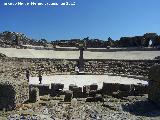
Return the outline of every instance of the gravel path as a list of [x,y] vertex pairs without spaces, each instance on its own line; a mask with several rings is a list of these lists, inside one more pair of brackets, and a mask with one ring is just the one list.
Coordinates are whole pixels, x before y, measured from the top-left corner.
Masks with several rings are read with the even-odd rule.
[[[79,57],[79,51],[61,51],[47,50],[43,50],[25,49],[7,48],[0,48],[0,53],[2,53],[8,56],[9,57],[29,58],[47,58],[64,59],[78,59]],[[96,52],[84,51],[84,58],[87,59],[120,59],[137,60],[150,59],[154,59],[155,57],[160,55],[160,51],[127,51],[109,52]]]

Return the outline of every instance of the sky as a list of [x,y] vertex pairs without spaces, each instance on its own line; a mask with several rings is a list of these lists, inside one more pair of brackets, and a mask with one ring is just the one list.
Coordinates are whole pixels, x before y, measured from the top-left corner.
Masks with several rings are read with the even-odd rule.
[[[97,38],[102,40],[106,40],[110,37],[115,40],[119,39],[123,36],[131,36],[142,35],[148,32],[154,32],[160,35],[160,0],[0,0],[0,32],[6,31],[19,32],[23,33],[31,38],[38,39],[44,38],[50,41],[57,40],[63,40],[67,39],[78,38],[82,39],[89,36],[91,38]],[[56,2],[60,5],[56,6],[14,6],[4,5],[4,3],[15,3],[18,2],[28,2],[28,3],[32,2],[39,3],[37,2],[48,3],[54,3]],[[68,5],[62,6],[59,4],[63,2],[69,2],[69,4],[76,2],[74,6]]]

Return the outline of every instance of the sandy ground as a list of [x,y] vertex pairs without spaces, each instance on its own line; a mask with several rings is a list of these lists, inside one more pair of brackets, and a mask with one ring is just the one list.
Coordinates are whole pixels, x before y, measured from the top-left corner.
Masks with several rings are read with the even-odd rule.
[[[137,79],[124,77],[118,76],[99,75],[55,75],[53,76],[44,76],[42,77],[43,81],[42,79],[42,84],[60,83],[64,84],[64,89],[66,90],[68,89],[70,84],[74,84],[80,87],[83,87],[85,85],[89,85],[95,83],[97,83],[99,89],[101,89],[103,84],[103,82],[109,83],[113,83],[130,84],[138,84],[136,83],[149,84],[145,81],[144,81]],[[30,77],[30,82],[28,83],[33,84],[39,84],[39,82],[38,77]]]
[[[8,56],[9,57],[29,58],[47,58],[64,59],[78,59],[79,57],[79,51],[61,51],[47,50],[43,50],[25,49],[7,48],[0,48],[0,53],[2,53]],[[141,59],[139,60],[146,59],[151,59],[155,58],[155,57],[160,55],[160,51],[128,51],[110,52],[96,52],[84,51],[84,58],[87,59],[123,59],[134,60]]]

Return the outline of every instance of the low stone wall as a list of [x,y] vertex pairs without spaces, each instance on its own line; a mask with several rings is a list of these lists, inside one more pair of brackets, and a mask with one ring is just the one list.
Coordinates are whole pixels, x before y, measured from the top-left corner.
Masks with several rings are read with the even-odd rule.
[[[104,60],[84,60],[84,68],[85,74],[111,74],[116,75],[135,76],[140,76],[143,78],[147,79],[148,77],[150,67],[154,65],[160,64],[160,60],[106,60],[102,59]],[[41,69],[43,75],[65,74],[77,74],[77,72],[75,69],[75,68],[77,65],[78,60],[62,60],[44,59],[37,60],[28,59],[29,64],[31,63],[30,67],[31,75],[33,76],[37,76],[39,70]]]
[[[7,73],[13,75],[11,76],[15,76],[21,74],[26,74],[26,69],[28,69],[30,73],[30,76],[38,76],[39,71],[41,70],[42,75],[46,75],[65,74],[77,74],[77,72],[75,68],[76,67],[78,63],[78,59],[69,60],[55,59],[41,59],[33,58],[35,59],[29,58],[13,58],[4,57],[0,58],[0,73]],[[87,59],[88,60],[84,60],[84,68],[85,74],[94,74],[92,75],[99,74],[111,74],[116,75],[131,76],[135,77],[140,76],[143,80],[143,78],[146,79],[148,78],[149,70],[151,67],[151,66],[160,64],[160,60],[113,60],[99,59],[95,60]]]
[[119,87],[119,84],[115,83],[103,83],[103,85],[102,90],[103,94],[112,95],[112,93],[118,91]]
[[103,83],[102,92],[103,94],[112,95],[114,94],[112,93],[119,91],[119,93],[122,92],[120,93],[125,92],[126,92],[127,95],[135,95],[148,94],[148,88],[149,90],[148,85],[144,85],[140,84],[140,85],[125,84],[111,83]]
[[[73,84],[70,84],[69,86],[69,90],[65,91],[63,90],[64,86],[64,84],[56,83],[52,83],[51,86],[51,88],[48,87],[46,88],[46,85],[43,86],[43,85],[30,85],[32,89],[33,88],[38,88],[40,92],[42,89],[40,88],[42,87],[44,88],[43,90],[45,91],[49,91],[51,97],[60,97],[60,95],[65,95],[64,100],[66,102],[72,101],[70,100],[73,98],[86,98],[86,102],[103,101],[103,95],[107,95],[120,98],[126,97],[131,95],[135,95],[137,96],[145,94],[148,94],[148,85],[144,85],[140,84],[135,85],[131,84],[132,85],[127,84],[111,83],[103,83],[103,87],[99,89],[98,90],[98,85],[96,84],[87,85],[83,86],[83,90],[82,91],[82,87],[79,87]],[[37,101],[37,97],[35,97],[39,95],[35,95],[35,93],[34,92],[35,99],[32,101]],[[48,95],[48,93],[47,93],[43,95]]]
[[2,110],[4,108],[8,110],[10,110],[15,109],[16,105],[23,103],[29,99],[29,84],[24,80],[26,79],[19,78],[15,78],[7,76],[5,76],[1,75],[0,78],[0,109]]
[[132,76],[130,75],[137,76],[141,76],[145,78],[147,78],[149,73],[149,68],[150,70],[151,66],[155,65],[160,64],[160,60],[85,60],[85,71],[86,73],[95,74],[105,74],[109,73],[110,74],[121,75]]

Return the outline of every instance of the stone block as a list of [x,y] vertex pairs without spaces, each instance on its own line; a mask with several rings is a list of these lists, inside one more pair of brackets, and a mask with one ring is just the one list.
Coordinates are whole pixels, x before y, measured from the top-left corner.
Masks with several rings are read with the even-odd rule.
[[121,98],[129,96],[129,92],[127,91],[116,91],[118,92],[113,92],[113,97],[118,98],[120,98],[121,100]]
[[59,95],[59,93],[63,90],[64,86],[64,84],[58,83],[52,83],[51,85],[51,89],[50,94],[53,98],[54,97],[58,95]]
[[78,103],[76,98],[73,98],[71,101],[71,106],[73,107],[77,107],[77,103]]
[[96,101],[94,97],[87,97],[85,102],[95,102]]
[[112,93],[118,91],[119,89],[119,84],[117,83],[103,83],[102,92],[103,94],[112,95]]
[[67,90],[66,92],[65,90],[65,96],[64,101],[66,102],[70,102],[71,101],[73,96],[73,92],[71,90]]
[[64,84],[58,83],[51,83],[51,89],[54,90],[63,90],[64,86]]
[[11,110],[15,109],[16,105],[21,104],[27,101],[28,99],[29,101],[29,85],[26,79],[22,77],[23,78],[14,78],[11,76],[5,76],[1,75],[0,78],[0,109],[1,111],[4,107],[7,110]]
[[77,85],[71,84],[69,86],[69,90],[73,91],[74,86],[75,87],[79,87]]
[[152,66],[149,71],[149,79],[153,81],[160,82],[160,65],[154,65],[156,66]]
[[95,97],[97,93],[97,90],[91,90],[89,93],[89,97]]
[[73,90],[73,97],[76,98],[82,98],[83,96],[82,87],[73,87],[72,92]]
[[158,105],[159,107],[160,105],[160,65],[155,66],[151,67],[149,74],[149,78],[150,80],[149,79],[148,94],[148,99],[152,101]]
[[104,100],[104,99],[101,94],[96,94],[95,98],[96,102],[100,101],[98,102],[103,102]]
[[153,101],[154,102],[159,104],[160,106],[160,83],[159,82],[149,81],[149,88],[148,92],[149,90],[148,96],[149,100]]
[[87,85],[83,86],[83,93],[89,93],[90,89],[90,85]]
[[30,87],[34,87],[39,89],[39,94],[40,96],[47,95],[50,93],[49,84],[39,84],[35,85],[30,85]]
[[73,87],[72,91],[75,92],[82,92],[82,87]]
[[119,90],[122,91],[130,91],[131,86],[126,84],[119,84]]
[[96,84],[91,84],[90,86],[90,90],[97,90],[98,89],[98,85]]
[[73,98],[86,98],[88,96],[82,92],[73,92]]
[[34,103],[35,102],[39,101],[40,97],[39,99],[39,89],[36,87],[31,87],[29,93],[29,101]]
[[53,90],[51,89],[50,93],[51,97],[59,96],[61,94],[61,90]]
[[134,85],[135,89],[135,94],[139,95],[142,94],[148,94],[148,85]]

